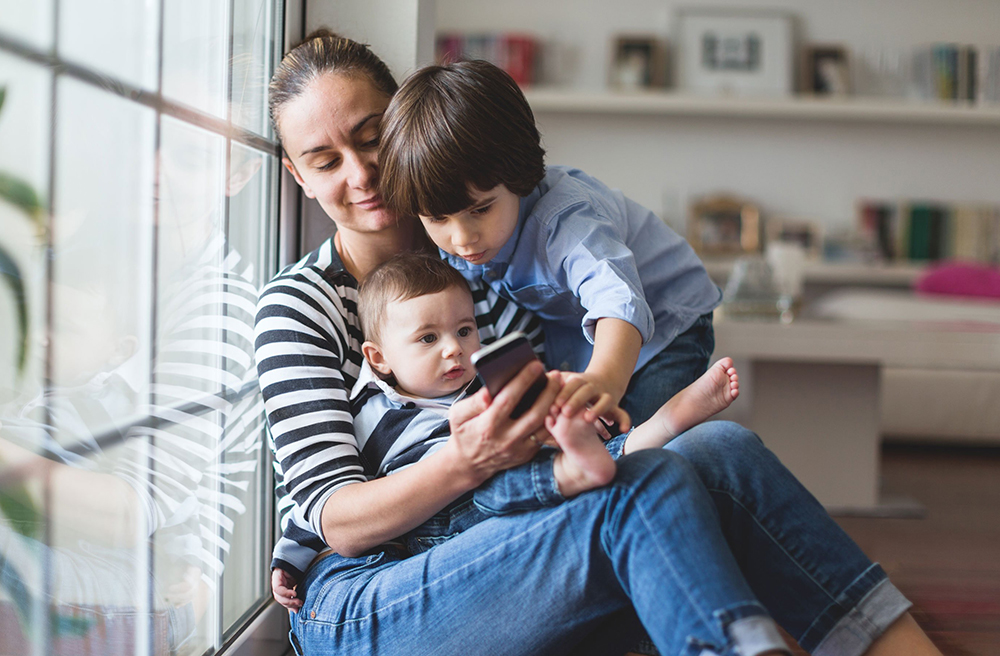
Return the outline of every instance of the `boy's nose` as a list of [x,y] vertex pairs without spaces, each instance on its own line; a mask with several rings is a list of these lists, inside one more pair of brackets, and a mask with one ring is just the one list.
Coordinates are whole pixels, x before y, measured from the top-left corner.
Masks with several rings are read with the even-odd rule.
[[462,227],[457,227],[453,233],[452,238],[453,245],[457,247],[465,247],[473,244],[478,241],[478,235],[474,230],[470,230]]

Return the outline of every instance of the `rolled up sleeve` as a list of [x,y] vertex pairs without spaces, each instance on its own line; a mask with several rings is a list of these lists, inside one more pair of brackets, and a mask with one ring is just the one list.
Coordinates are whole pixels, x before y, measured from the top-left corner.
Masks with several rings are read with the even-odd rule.
[[654,316],[645,298],[633,254],[626,242],[623,229],[589,203],[576,203],[562,212],[551,222],[552,232],[548,241],[548,253],[564,253],[561,264],[562,285],[577,296],[585,311],[581,326],[587,340],[593,344],[597,320],[604,318],[614,318],[628,322],[640,332],[644,345],[651,339],[654,329]]

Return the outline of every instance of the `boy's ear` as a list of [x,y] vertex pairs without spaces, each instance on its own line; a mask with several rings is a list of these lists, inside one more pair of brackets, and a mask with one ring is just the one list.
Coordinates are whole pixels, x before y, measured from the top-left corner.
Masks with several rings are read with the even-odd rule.
[[379,346],[373,342],[369,341],[365,341],[362,345],[362,352],[372,368],[377,372],[385,376],[389,376],[392,372],[381,351]]
[[301,176],[290,159],[287,157],[282,157],[282,163],[287,170],[291,173],[296,181],[303,190],[304,193],[308,198],[315,199],[315,194]]

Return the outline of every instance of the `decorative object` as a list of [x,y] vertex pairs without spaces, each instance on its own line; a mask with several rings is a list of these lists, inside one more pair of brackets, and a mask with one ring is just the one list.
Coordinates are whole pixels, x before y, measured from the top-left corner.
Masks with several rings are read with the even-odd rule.
[[794,243],[800,245],[809,259],[819,259],[823,251],[823,229],[820,223],[813,221],[797,219],[784,219],[768,218],[765,224],[765,234],[767,244],[778,243]]
[[692,10],[680,10],[676,20],[677,66],[678,86],[684,90],[700,93],[717,93],[739,95],[790,95],[793,90],[793,20],[790,14],[779,12]]
[[815,44],[804,47],[801,65],[801,92],[821,96],[846,96],[850,91],[850,70],[848,50],[844,47],[834,44]]
[[719,195],[704,198],[692,205],[688,223],[688,239],[697,252],[707,255],[729,255],[747,253],[757,253],[760,249],[760,211],[755,205],[727,195]]
[[611,66],[610,85],[615,88],[624,90],[657,87],[664,85],[663,74],[665,67],[665,56],[659,42],[655,37],[639,35],[622,35],[615,38],[613,48],[613,58]]

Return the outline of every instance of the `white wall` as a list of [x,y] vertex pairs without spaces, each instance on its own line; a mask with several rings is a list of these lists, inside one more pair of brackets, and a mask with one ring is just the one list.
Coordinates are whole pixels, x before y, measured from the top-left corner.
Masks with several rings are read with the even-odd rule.
[[[767,214],[820,220],[830,230],[854,225],[854,204],[859,197],[915,197],[955,201],[1000,203],[1000,129],[979,127],[691,117],[592,115],[539,112],[537,116],[550,162],[575,165],[621,189],[683,229],[686,204],[694,195],[727,189],[757,200]],[[804,41],[840,42],[857,52],[873,48],[907,50],[915,45],[941,41],[1000,45],[1000,2],[993,0],[775,0],[766,3],[749,0],[726,0],[720,3],[666,2],[659,0],[561,0],[538,1],[437,0],[438,31],[522,31],[553,42],[574,62],[564,80],[573,87],[597,89],[605,85],[612,35],[624,32],[655,33],[667,38],[676,7],[703,6],[780,9],[797,16],[799,36]]]

